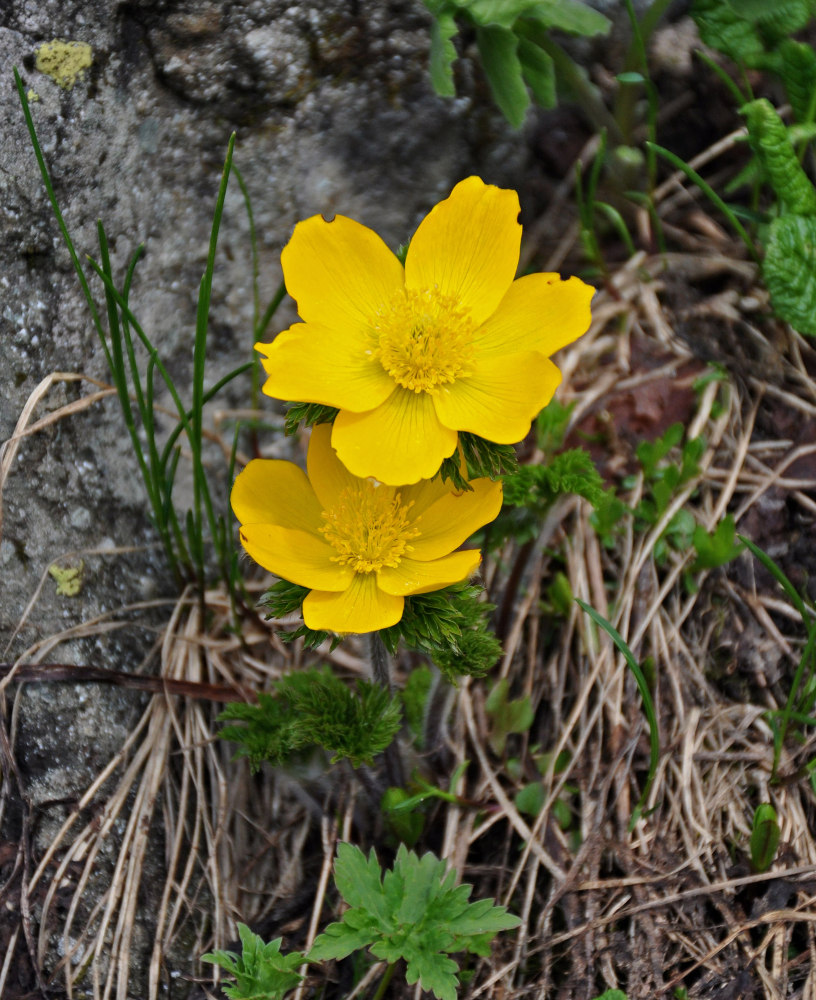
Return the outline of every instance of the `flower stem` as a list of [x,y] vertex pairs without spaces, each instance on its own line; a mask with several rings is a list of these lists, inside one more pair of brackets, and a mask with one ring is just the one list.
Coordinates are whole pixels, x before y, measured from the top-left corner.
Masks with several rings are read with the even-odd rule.
[[[371,664],[372,675],[374,682],[386,690],[393,697],[393,686],[392,682],[390,657],[379,632],[374,631],[369,636],[369,652]],[[404,770],[397,740],[396,739],[384,750],[384,758],[388,785],[394,787],[403,787],[405,783]]]

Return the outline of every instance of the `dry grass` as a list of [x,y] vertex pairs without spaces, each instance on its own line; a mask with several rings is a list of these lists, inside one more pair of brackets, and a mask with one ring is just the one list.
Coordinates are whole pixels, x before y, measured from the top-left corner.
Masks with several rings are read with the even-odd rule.
[[[730,510],[741,527],[765,523],[764,499],[783,497],[788,517],[813,539],[816,481],[805,471],[816,446],[757,428],[768,400],[800,424],[816,417],[812,349],[795,334],[764,317],[754,272],[675,177],[659,190],[665,222],[689,249],[664,258],[642,254],[619,268],[596,298],[592,331],[561,358],[574,429],[604,433],[602,467],[613,481],[631,469],[635,440],[660,434],[676,418],[707,441],[698,476],[683,487],[658,524],[639,532],[628,521],[614,548],[602,548],[584,502],[567,498],[556,506],[529,553],[505,632],[504,656],[495,674],[508,678],[514,697],[529,696],[537,716],[529,733],[510,739],[523,779],[490,750],[485,698],[490,682],[463,683],[452,700],[442,748],[416,762],[443,787],[456,764],[469,759],[459,804],[435,804],[423,842],[449,859],[481,896],[494,895],[522,917],[521,931],[498,940],[491,961],[480,961],[463,996],[591,998],[616,986],[631,999],[666,996],[737,998],[816,998],[816,860],[814,790],[798,769],[813,756],[814,740],[788,740],[779,783],[771,784],[772,745],[765,712],[784,703],[802,640],[795,616],[745,555],[726,569],[704,574],[691,594],[682,579],[693,554],[675,552],[659,566],[653,547],[674,512],[684,506],[710,529]],[[299,775],[267,772],[258,780],[214,738],[216,709],[209,701],[164,693],[153,695],[125,745],[88,789],[43,857],[20,856],[2,893],[20,899],[20,920],[0,961],[0,996],[12,965],[28,950],[46,980],[73,996],[157,998],[170,983],[169,970],[236,939],[236,921],[245,920],[270,938],[284,933],[291,948],[305,946],[331,914],[330,867],[338,837],[384,849],[381,822],[359,786],[341,769]],[[189,594],[178,601],[143,670],[169,680],[261,690],[284,671],[319,658],[279,643],[274,628],[248,616],[240,639],[229,633],[230,607],[223,592],[206,594],[207,623]],[[648,768],[647,728],[636,686],[622,656],[576,607],[564,621],[546,614],[541,600],[555,568],[564,569],[574,595],[607,613],[640,661],[650,661],[662,752],[646,812],[629,828]],[[775,804],[783,840],[771,872],[751,874],[746,859],[752,814],[762,800]],[[515,792],[537,776],[530,754],[536,745],[568,763],[543,775],[545,806],[534,820],[515,808]],[[12,675],[5,677],[4,800],[24,796],[23,779],[14,770],[15,692]],[[16,664],[44,663],[69,638],[119,627],[112,618],[85,623],[19,654]],[[726,359],[734,377],[694,393],[690,387],[701,370],[700,338],[722,333],[702,357]],[[368,670],[353,641],[320,656],[351,676]],[[32,412],[50,384],[46,379],[3,454],[2,475],[8,475],[19,436],[37,431]],[[486,568],[492,597],[501,596],[515,550]],[[159,843],[164,886],[146,891],[146,859]],[[115,845],[115,871],[107,886],[95,879],[97,858]],[[737,341],[754,347],[767,366],[728,352]],[[147,978],[137,983],[132,960],[135,952],[150,954]],[[325,995],[364,995],[376,969],[353,992],[341,982]],[[572,819],[565,830],[552,812],[559,799],[568,803]],[[149,948],[139,911],[149,899],[152,908]],[[572,242],[567,236],[545,268],[558,267]],[[703,157],[700,165],[728,149],[731,137]],[[626,497],[636,503],[640,482]]]

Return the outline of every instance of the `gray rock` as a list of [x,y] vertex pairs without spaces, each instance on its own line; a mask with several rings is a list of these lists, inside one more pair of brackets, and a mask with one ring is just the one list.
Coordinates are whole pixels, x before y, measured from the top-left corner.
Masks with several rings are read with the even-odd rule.
[[[317,212],[343,212],[373,227],[394,247],[406,238],[426,211],[463,176],[475,172],[504,186],[519,186],[527,163],[526,147],[491,108],[475,99],[467,64],[460,68],[465,92],[454,102],[436,98],[427,79],[428,16],[416,0],[288,0],[135,0],[115,5],[102,0],[4,0],[0,21],[0,65],[8,68],[0,96],[0,328],[0,441],[10,438],[28,398],[51,373],[73,372],[106,383],[106,363],[42,184],[10,75],[11,65],[19,67],[58,198],[80,257],[98,256],[97,218],[107,227],[114,271],[120,279],[137,244],[145,244],[130,300],[186,400],[189,387],[197,288],[206,260],[212,212],[229,135],[237,131],[235,160],[252,195],[259,243],[261,302],[269,301],[280,281],[279,254],[297,220]],[[5,485],[0,561],[4,570],[0,633],[12,642],[4,658],[10,662],[64,629],[149,596],[171,596],[175,588],[154,541],[147,504],[115,397],[56,420],[22,441]],[[119,749],[147,703],[144,696],[111,687],[53,683],[23,687],[18,697],[15,752],[37,832],[32,846],[41,854],[96,773]],[[209,385],[252,355],[252,291],[248,225],[239,188],[233,181],[227,198],[214,284],[207,375]],[[127,984],[120,982],[118,996],[146,997],[156,909],[163,882],[162,811],[157,806],[136,917]],[[136,626],[127,632],[64,641],[47,650],[44,660],[134,670],[154,638]],[[90,44],[94,62],[72,88],[63,88],[34,68],[37,48],[53,38]],[[90,917],[111,879],[122,825],[113,827],[83,896],[82,920]],[[39,401],[31,422],[95,392],[95,383],[55,380]],[[198,955],[180,951],[166,958],[167,995],[180,996]],[[84,568],[78,594],[63,597],[46,571],[53,561]],[[113,977],[104,955],[96,955],[73,995],[93,995],[93,978]],[[49,972],[65,952],[56,909],[44,961]],[[224,395],[221,406],[247,406],[248,381],[238,381]],[[3,839],[14,842],[21,833],[19,807],[4,814]],[[279,330],[294,318],[287,306],[273,324]],[[86,267],[97,301],[102,303],[101,285]],[[17,627],[42,581],[33,612]],[[78,951],[67,964],[76,971],[84,961]],[[25,966],[22,937],[16,961]],[[223,470],[222,501],[230,488]]]

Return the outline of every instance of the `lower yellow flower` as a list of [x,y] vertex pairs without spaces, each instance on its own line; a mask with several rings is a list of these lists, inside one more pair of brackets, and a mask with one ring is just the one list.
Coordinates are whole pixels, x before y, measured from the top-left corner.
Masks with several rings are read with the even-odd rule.
[[231,496],[232,508],[241,525],[240,537],[245,550],[259,564],[281,578],[310,589],[303,605],[304,623],[312,630],[365,633],[395,625],[403,615],[405,596],[434,591],[466,579],[479,567],[479,550],[455,551],[473,532],[497,517],[502,501],[501,485],[486,478],[472,481],[472,492],[458,493],[439,480],[398,487],[351,475],[339,460],[331,444],[332,426],[323,423],[313,429],[307,454],[307,474],[291,462],[253,459],[236,479]]
[[588,330],[593,289],[575,277],[564,281],[556,274],[531,274],[515,280],[521,237],[518,196],[470,176],[424,218],[410,244],[404,266],[373,231],[339,214],[330,223],[318,215],[299,223],[281,258],[285,281],[303,321],[280,333],[271,344],[256,344],[268,376],[263,392],[276,398],[338,407],[331,440],[343,464],[357,476],[370,476],[389,484],[413,483],[432,476],[456,448],[459,432],[468,432],[501,444],[514,444],[528,433],[531,421],[550,400],[562,376],[549,356]]

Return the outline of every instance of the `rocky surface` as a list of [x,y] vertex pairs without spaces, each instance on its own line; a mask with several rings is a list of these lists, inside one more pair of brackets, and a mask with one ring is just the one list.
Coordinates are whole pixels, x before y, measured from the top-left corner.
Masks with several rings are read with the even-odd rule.
[[[415,0],[289,0],[133,0],[113,5],[101,0],[5,0],[0,11],[0,302],[0,441],[9,439],[31,394],[51,373],[76,373],[107,382],[105,361],[39,175],[10,71],[19,67],[57,195],[79,255],[97,255],[96,222],[105,221],[115,271],[121,276],[136,245],[146,245],[133,287],[133,307],[185,395],[189,377],[197,288],[205,263],[213,207],[230,132],[237,132],[235,159],[252,197],[259,242],[261,299],[267,302],[280,281],[279,254],[298,218],[338,210],[376,228],[392,246],[406,239],[422,215],[463,176],[477,171],[489,181],[517,187],[528,161],[527,149],[479,95],[467,63],[459,67],[464,97],[446,102],[433,95],[427,75],[428,17]],[[48,638],[129,604],[174,593],[150,526],[145,499],[115,398],[108,398],[48,425],[22,442],[3,486],[1,635],[9,645],[3,656],[135,670],[153,640],[142,617],[133,629],[51,643]],[[109,687],[57,683],[19,688],[14,695],[14,747],[35,856],[43,850],[96,772],[117,751],[146,704],[143,696]],[[233,181],[228,195],[215,277],[207,378],[209,384],[251,356],[252,292],[248,222],[239,189]],[[71,86],[71,73],[46,75],[35,67],[38,48],[54,39],[90,45],[93,60]],[[155,902],[143,886],[131,963],[129,995],[143,997]],[[30,423],[94,392],[92,382],[55,380],[39,400]],[[56,560],[64,567],[83,568],[77,594],[62,594],[47,568]],[[16,845],[23,834],[19,803],[4,816],[3,840]],[[248,384],[236,383],[221,404],[245,406]],[[22,936],[17,950],[20,971],[25,964]],[[11,876],[16,853],[1,874]],[[146,624],[163,620],[159,609]]]

